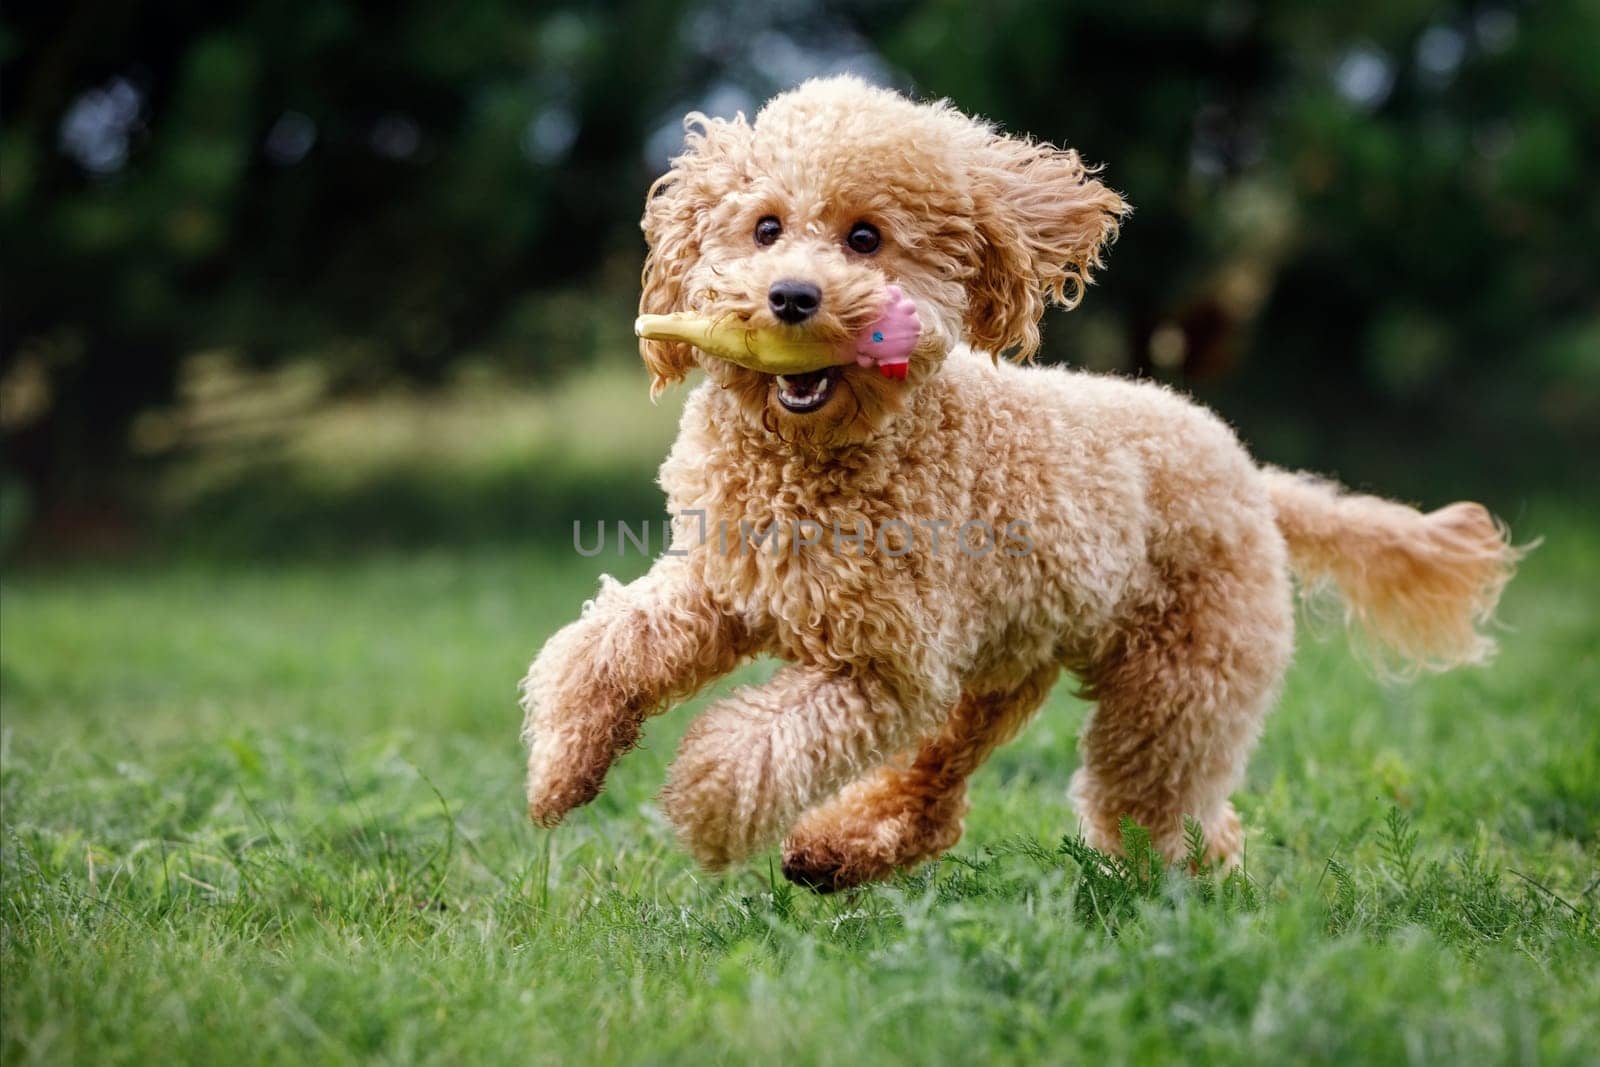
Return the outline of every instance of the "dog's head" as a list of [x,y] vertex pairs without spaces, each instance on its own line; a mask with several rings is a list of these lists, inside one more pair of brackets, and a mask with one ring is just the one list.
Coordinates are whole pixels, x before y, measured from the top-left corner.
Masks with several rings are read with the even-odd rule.
[[1075,152],[998,134],[989,124],[968,118],[945,103],[918,104],[850,77],[811,81],[768,102],[752,123],[688,116],[685,150],[651,189],[642,224],[649,247],[639,311],[649,314],[689,311],[844,345],[875,320],[891,282],[915,300],[924,329],[905,381],[890,380],[871,367],[846,366],[786,377],[761,373],[704,355],[684,342],[642,341],[640,349],[658,390],[698,364],[720,385],[736,392],[746,413],[785,438],[831,444],[860,440],[884,427],[918,386],[937,373],[950,346],[963,339],[977,350],[1028,358],[1039,345],[1039,321],[1047,302],[1075,305],[1128,207],[1119,195],[1094,179]]

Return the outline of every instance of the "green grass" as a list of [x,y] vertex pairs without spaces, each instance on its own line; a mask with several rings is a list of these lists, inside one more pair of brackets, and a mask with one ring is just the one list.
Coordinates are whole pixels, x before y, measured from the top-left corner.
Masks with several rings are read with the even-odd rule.
[[246,564],[235,558],[34,568],[5,579],[0,670],[4,827],[0,938],[5,1063],[173,1061],[636,1062],[1330,1061],[1591,1062],[1600,1046],[1600,609],[1600,527],[1552,503],[1519,516],[1519,535],[1547,537],[1507,596],[1502,656],[1494,667],[1386,687],[1362,670],[1338,638],[1308,637],[1237,802],[1251,829],[1245,880],[1106,866],[1079,846],[1064,793],[1085,708],[1061,688],[1029,731],[976,776],[967,836],[951,857],[887,886],[821,899],[775,880],[770,854],[719,879],[693,869],[651,803],[677,736],[699,703],[657,720],[598,801],[549,834],[523,821],[514,683],[545,634],[574,615],[603,565],[626,577],[640,564],[502,544]]

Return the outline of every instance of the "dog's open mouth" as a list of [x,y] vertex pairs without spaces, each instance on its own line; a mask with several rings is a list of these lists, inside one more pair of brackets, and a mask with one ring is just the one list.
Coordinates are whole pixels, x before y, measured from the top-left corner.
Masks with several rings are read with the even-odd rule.
[[840,375],[840,367],[832,367],[810,372],[775,376],[778,401],[787,412],[802,414],[819,409],[831,397]]

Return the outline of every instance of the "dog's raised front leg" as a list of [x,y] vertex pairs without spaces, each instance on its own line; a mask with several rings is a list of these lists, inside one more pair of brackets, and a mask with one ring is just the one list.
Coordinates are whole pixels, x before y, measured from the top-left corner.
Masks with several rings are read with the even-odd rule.
[[663,809],[697,859],[708,868],[719,869],[772,841],[807,808],[937,727],[937,698],[930,693],[905,694],[869,672],[849,672],[798,664],[782,669],[765,685],[741,689],[703,714],[688,728],[661,799]]
[[529,746],[527,793],[529,817],[544,826],[555,826],[568,811],[595,798],[614,759],[636,742],[643,718],[731,670],[748,651],[749,638],[741,624],[721,611],[679,558],[663,558],[647,575],[626,586],[603,577],[601,591],[577,620],[550,637],[523,680],[524,740]]

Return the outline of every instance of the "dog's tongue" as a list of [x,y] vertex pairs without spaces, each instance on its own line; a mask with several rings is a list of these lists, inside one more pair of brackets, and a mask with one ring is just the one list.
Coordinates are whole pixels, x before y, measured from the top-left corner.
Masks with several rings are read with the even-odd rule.
[[808,395],[819,391],[823,388],[828,377],[833,371],[827,368],[808,372],[786,374],[781,376],[792,392],[801,395]]

